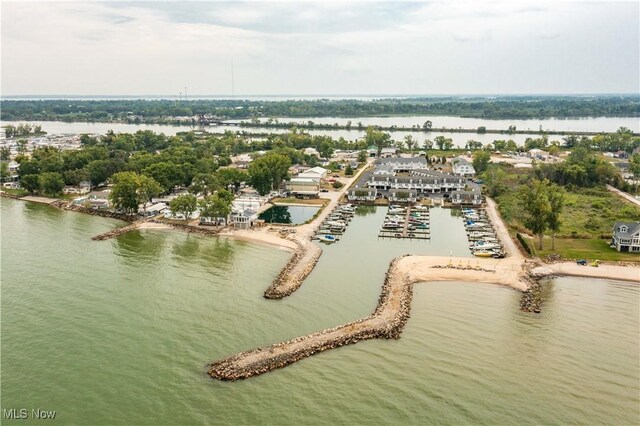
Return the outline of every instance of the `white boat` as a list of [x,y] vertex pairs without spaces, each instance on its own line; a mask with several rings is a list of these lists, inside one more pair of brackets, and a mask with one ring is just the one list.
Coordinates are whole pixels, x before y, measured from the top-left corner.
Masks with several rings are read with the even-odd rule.
[[401,227],[403,225],[395,221],[385,221],[382,226],[383,229],[397,229]]
[[390,214],[402,214],[406,213],[406,210],[401,208],[402,209],[389,209],[388,212]]
[[333,235],[329,234],[326,234],[322,235],[318,235],[318,239],[321,241],[329,243],[332,243],[337,241],[337,238]]
[[485,250],[501,249],[501,248],[500,244],[496,243],[486,242],[475,242],[477,243],[471,245],[472,250],[476,250],[487,249]]
[[414,210],[421,211],[429,211],[429,207],[427,206],[419,205],[417,205],[411,208]]

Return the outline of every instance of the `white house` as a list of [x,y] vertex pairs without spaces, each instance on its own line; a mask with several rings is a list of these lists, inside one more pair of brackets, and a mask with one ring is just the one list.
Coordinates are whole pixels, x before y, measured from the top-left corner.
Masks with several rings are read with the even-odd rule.
[[9,173],[14,173],[18,171],[20,166],[20,165],[18,162],[14,161],[10,161],[8,165],[8,169]]
[[482,194],[478,191],[455,191],[451,193],[450,200],[451,204],[466,205],[478,205],[482,204]]
[[319,180],[324,178],[327,176],[328,170],[322,167],[317,166],[303,172],[298,175],[298,178],[304,178],[317,179]]
[[629,252],[640,253],[640,222],[616,222],[614,225],[611,246],[616,248],[617,251],[622,252]]
[[453,174],[459,176],[469,177],[475,175],[475,170],[472,164],[471,164],[465,159],[461,157],[458,157],[452,160],[453,168]]

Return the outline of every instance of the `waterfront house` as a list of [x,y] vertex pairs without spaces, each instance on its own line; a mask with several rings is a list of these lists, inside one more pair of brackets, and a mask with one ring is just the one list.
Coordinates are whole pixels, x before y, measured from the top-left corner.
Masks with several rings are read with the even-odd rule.
[[418,198],[418,194],[416,190],[408,189],[393,189],[389,191],[388,198],[390,202],[411,203],[415,203]]
[[91,186],[90,182],[86,181],[81,181],[78,186],[65,186],[63,189],[63,193],[66,194],[86,194],[90,192]]
[[369,187],[386,191],[394,189],[399,190],[412,190],[418,193],[434,193],[458,191],[464,189],[466,179],[446,173],[421,169],[411,171],[410,176],[406,176],[372,175],[367,183]]
[[614,225],[611,246],[620,252],[629,252],[640,253],[640,222],[616,222]]
[[[168,209],[168,205],[164,203],[155,203],[149,202],[144,205],[140,205],[137,213],[146,217],[153,217],[164,213],[164,211]],[[144,207],[146,205],[146,213]]]
[[304,197],[318,197],[320,190],[320,179],[313,177],[297,177],[293,178],[285,184],[286,190],[295,196]]
[[452,204],[457,205],[472,205],[477,206],[482,204],[482,194],[478,191],[455,191],[451,193],[449,200]]
[[475,175],[475,170],[472,164],[471,164],[465,159],[461,157],[457,157],[452,160],[453,168],[453,174],[457,176],[471,177]]
[[14,161],[10,161],[8,165],[8,172],[11,173],[17,173],[20,167],[20,165],[18,162]]
[[354,187],[348,190],[347,197],[348,200],[354,202],[374,202],[377,197],[377,189],[375,188],[358,187]]
[[233,210],[231,214],[231,221],[236,229],[248,229],[253,226],[253,222],[257,220],[258,216],[257,211],[250,209],[238,210]]

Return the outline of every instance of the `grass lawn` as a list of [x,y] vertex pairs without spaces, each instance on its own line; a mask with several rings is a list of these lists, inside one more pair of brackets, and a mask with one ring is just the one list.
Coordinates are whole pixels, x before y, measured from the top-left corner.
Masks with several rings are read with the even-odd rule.
[[327,199],[318,198],[312,199],[300,199],[292,197],[287,198],[274,198],[269,202],[276,204],[299,204],[316,205],[323,206],[330,201]]
[[640,253],[624,253],[618,252],[614,249],[609,247],[610,240],[598,239],[555,239],[555,251],[551,250],[551,239],[546,237],[543,241],[543,250],[537,250],[537,239],[528,239],[527,241],[535,256],[541,257],[552,254],[558,254],[564,258],[573,259],[579,259],[611,261],[625,261],[640,262]]
[[[561,226],[558,235],[570,238],[600,238],[604,236],[610,237],[615,221],[626,221],[631,222],[640,220],[640,207],[620,198],[605,189],[592,188],[590,189],[578,189],[574,191],[567,191],[565,197],[565,204],[561,216]],[[525,228],[519,219],[525,215],[516,196],[517,186],[514,189],[498,197],[498,201],[501,214],[511,228],[523,232]]]

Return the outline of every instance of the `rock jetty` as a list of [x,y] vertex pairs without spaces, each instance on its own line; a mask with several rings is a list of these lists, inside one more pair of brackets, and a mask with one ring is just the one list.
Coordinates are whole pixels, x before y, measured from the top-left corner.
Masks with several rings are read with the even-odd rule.
[[97,241],[107,240],[134,230],[138,228],[141,222],[135,222],[124,227],[120,227],[92,237],[92,240]]
[[295,338],[291,340],[243,352],[210,364],[207,373],[213,378],[226,381],[244,379],[284,367],[316,353],[373,338],[398,339],[409,317],[412,297],[412,284],[407,277],[398,272],[397,266],[402,257],[393,260],[386,274],[376,309],[370,316],[336,327],[312,334]]
[[281,299],[291,294],[298,289],[314,268],[322,253],[322,249],[309,241],[301,242],[297,240],[293,240],[297,246],[297,248],[292,256],[285,266],[264,293],[264,297],[268,299]]

